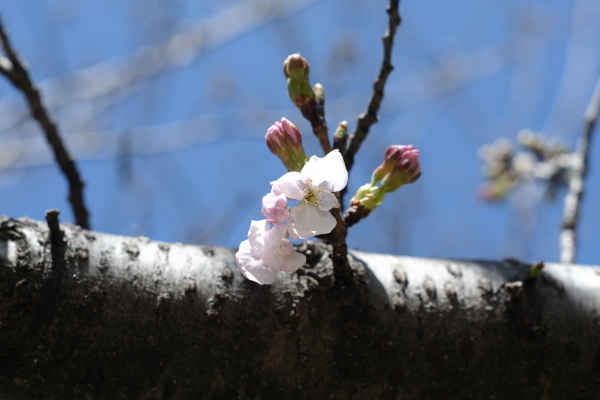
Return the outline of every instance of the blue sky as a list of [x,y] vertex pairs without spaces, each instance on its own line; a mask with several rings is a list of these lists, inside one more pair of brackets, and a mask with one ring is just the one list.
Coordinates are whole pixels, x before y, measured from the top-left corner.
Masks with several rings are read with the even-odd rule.
[[[283,116],[300,126],[308,154],[322,155],[310,128],[288,99],[280,66],[287,55],[299,52],[311,62],[311,82],[325,85],[327,120],[332,131],[340,120],[348,120],[351,131],[365,106],[382,57],[381,37],[387,27],[386,1],[348,0],[257,1],[41,0],[3,0],[0,5],[3,21],[42,90],[87,183],[85,194],[95,230],[124,235],[147,236],[153,239],[235,247],[244,239],[251,220],[260,220],[260,198],[270,190],[269,183],[286,172],[264,144],[265,131]],[[422,178],[387,197],[383,205],[349,232],[349,246],[369,251],[427,257],[494,259],[513,256],[528,261],[558,261],[558,240],[565,190],[552,201],[544,200],[542,183],[524,183],[504,202],[490,205],[477,197],[477,189],[483,180],[477,150],[503,136],[515,141],[516,133],[525,127],[558,138],[573,148],[581,128],[583,114],[600,70],[600,4],[595,0],[515,0],[401,1],[402,26],[398,29],[393,57],[394,71],[389,80],[379,123],[373,126],[350,176],[349,193],[368,181],[388,144],[414,144],[421,152]],[[3,78],[0,82],[0,214],[43,219],[46,208],[59,207],[63,221],[73,221],[66,197],[66,185],[36,125],[23,118],[23,100]],[[579,263],[599,264],[600,189],[598,165],[600,143],[594,139],[580,226]]]

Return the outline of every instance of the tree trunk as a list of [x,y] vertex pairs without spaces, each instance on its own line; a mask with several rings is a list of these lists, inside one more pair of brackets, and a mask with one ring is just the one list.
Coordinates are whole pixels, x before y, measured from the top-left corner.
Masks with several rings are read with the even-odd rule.
[[334,281],[327,245],[307,241],[300,246],[307,256],[307,264],[295,274],[281,274],[273,286],[261,286],[243,278],[235,265],[234,249],[161,243],[144,238],[128,238],[88,231],[63,223],[64,243],[57,225],[50,235],[47,224],[26,219],[0,219],[0,399],[323,399],[600,399],[600,276],[597,269],[563,265],[546,265],[538,279],[527,279],[530,267],[516,261],[490,262],[423,259],[352,252],[353,281],[342,283]]

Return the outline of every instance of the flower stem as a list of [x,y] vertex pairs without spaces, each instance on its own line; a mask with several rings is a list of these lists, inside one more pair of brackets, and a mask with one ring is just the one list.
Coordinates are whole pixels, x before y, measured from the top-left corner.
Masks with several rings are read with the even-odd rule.
[[320,143],[325,155],[329,153],[332,149],[331,145],[329,141],[328,130],[324,114],[324,109],[323,104],[319,104],[315,99],[312,99],[300,108],[301,113],[311,124],[313,132],[318,139]]
[[[333,262],[334,274],[336,285],[342,285],[352,278],[352,271],[348,259],[348,247],[346,241],[347,233],[347,229],[342,215],[341,208],[334,208],[329,211],[335,218],[337,222],[336,226],[328,236],[328,240],[331,244],[333,248],[331,256]],[[339,202],[340,193],[335,193],[335,194]]]

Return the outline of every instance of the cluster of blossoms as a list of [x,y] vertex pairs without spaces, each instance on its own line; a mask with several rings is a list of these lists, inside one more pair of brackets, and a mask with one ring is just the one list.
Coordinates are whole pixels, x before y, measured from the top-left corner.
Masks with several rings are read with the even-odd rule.
[[[288,172],[276,181],[271,182],[271,191],[263,197],[261,214],[266,219],[251,222],[248,239],[242,242],[236,255],[236,262],[244,277],[260,284],[270,284],[274,282],[277,273],[281,271],[294,272],[305,264],[306,259],[304,255],[294,251],[290,239],[297,240],[330,233],[336,226],[337,220],[329,211],[340,206],[338,198],[335,194],[345,188],[348,180],[348,174],[342,154],[347,154],[346,147],[348,137],[346,120],[339,124],[333,138],[333,151],[329,150],[331,146],[324,121],[325,94],[323,86],[318,83],[312,88],[309,77],[310,68],[307,60],[299,54],[292,54],[284,61],[283,70],[290,98],[305,118],[310,121],[314,131],[327,155],[322,158],[315,156],[308,159],[302,145],[302,137],[296,126],[284,118],[269,128],[265,137],[268,149],[282,161]],[[383,164],[374,171],[371,182],[360,187],[352,199],[343,221],[345,227],[350,227],[366,217],[382,203],[385,195],[417,180],[421,174],[419,151],[410,146],[396,146],[386,149]],[[289,201],[297,201],[296,205],[290,205]]]
[[[260,284],[272,284],[278,271],[294,272],[307,262],[305,256],[293,250],[290,240],[306,239],[313,236],[330,233],[336,225],[336,220],[328,210],[340,206],[334,193],[343,189],[349,179],[342,155],[336,149],[322,158],[314,156],[307,161],[302,148],[301,135],[295,126],[284,118],[269,129],[266,136],[267,144],[270,150],[281,158],[289,172],[271,183],[271,192],[263,197],[261,214],[267,219],[259,221],[252,221],[247,240],[242,242],[236,256],[237,265],[245,277]],[[299,201],[293,208],[288,205],[290,201]]]
[[509,140],[502,138],[493,143],[482,146],[479,151],[480,158],[485,162],[483,170],[486,180],[480,188],[479,193],[484,200],[497,201],[504,199],[519,182],[536,179],[546,182],[546,194],[549,198],[553,198],[556,190],[561,186],[566,185],[568,180],[568,171],[572,162],[572,157],[568,152],[566,146],[556,140],[548,139],[529,130],[522,130],[518,135],[518,142],[524,149],[515,152]]

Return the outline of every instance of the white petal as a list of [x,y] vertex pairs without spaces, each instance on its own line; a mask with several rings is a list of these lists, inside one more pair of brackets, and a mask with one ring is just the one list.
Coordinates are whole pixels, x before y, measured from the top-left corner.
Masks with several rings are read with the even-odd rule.
[[306,263],[306,256],[303,254],[297,252],[293,252],[290,256],[284,258],[285,265],[284,263],[283,271],[290,272],[294,272],[301,267]]
[[298,205],[291,209],[291,214],[295,229],[300,237],[305,239],[317,235],[330,233],[337,223],[334,217],[327,211],[323,211],[314,206],[308,204],[304,202],[300,202]]
[[278,249],[280,243],[287,229],[287,226],[276,226],[272,229],[270,229],[270,225],[266,219],[259,221],[251,221],[251,225],[248,237],[249,246],[256,255],[256,256],[260,258],[268,268],[275,270],[280,270],[283,266],[283,260],[275,255],[274,251]]
[[236,263],[244,276],[248,279],[256,282],[260,284],[269,284],[273,283],[277,271],[273,270],[265,265],[263,261],[251,248],[248,240],[241,242],[239,250],[236,254]]
[[287,230],[287,226],[283,225],[278,225],[273,227],[269,233],[269,237],[268,239],[271,244],[270,247],[270,252],[269,256],[273,255],[274,261],[274,265],[269,264],[270,267],[279,270],[281,270],[283,263],[282,259],[274,254],[275,251],[279,249],[282,240]]
[[287,226],[283,225],[276,225],[278,226],[274,226],[271,230],[271,239],[274,241],[273,248],[276,249],[279,247],[279,243],[283,238],[286,232],[287,228]]
[[300,200],[304,198],[305,178],[301,173],[295,171],[287,173],[273,183],[277,185],[280,190],[290,199],[296,200]]
[[255,275],[249,272],[244,273],[244,270],[242,272],[246,278],[250,280],[258,283],[262,285],[265,284],[271,284],[274,282],[276,275],[278,271],[273,270],[269,269],[265,269],[260,271],[254,270]]
[[291,217],[289,221],[288,219],[288,226],[287,224],[288,232],[289,236],[294,240],[298,240],[301,238],[300,237],[296,229],[293,221]]
[[275,182],[271,182],[272,188],[271,193],[275,196],[279,196],[281,193],[282,195],[282,191],[279,187],[276,181]]
[[320,193],[321,199],[319,203],[319,209],[324,211],[328,211],[332,208],[334,208],[339,207],[339,203],[336,197],[336,196],[329,192],[325,191],[324,191]]
[[248,238],[249,244],[252,249],[261,259],[264,252],[270,250],[265,247],[265,236],[269,230],[269,224],[267,220],[263,220],[257,221],[251,220],[251,226],[248,233]]
[[274,253],[279,247],[284,235],[287,230],[287,226],[280,225],[274,227],[265,233],[264,240],[265,244],[263,253],[257,253],[262,259],[267,266],[272,269],[277,271],[282,270],[284,262],[282,258],[278,256]]
[[321,158],[314,156],[306,163],[301,172],[302,174],[307,176],[313,180],[313,184],[321,188],[322,183],[327,182],[329,192],[337,192],[341,190],[346,186],[348,179],[348,173],[345,166],[343,158],[338,149],[336,149],[327,154],[324,158]]

